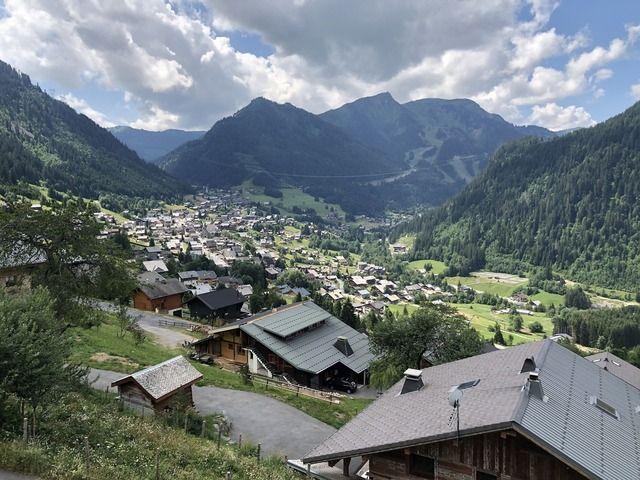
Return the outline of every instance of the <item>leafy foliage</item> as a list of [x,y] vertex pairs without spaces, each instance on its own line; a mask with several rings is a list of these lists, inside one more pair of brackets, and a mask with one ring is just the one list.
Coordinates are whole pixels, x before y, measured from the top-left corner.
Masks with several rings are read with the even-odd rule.
[[373,385],[383,388],[387,387],[399,379],[407,368],[420,368],[423,354],[428,353],[431,360],[437,363],[446,363],[480,353],[482,343],[478,332],[470,327],[466,319],[453,308],[445,305],[428,305],[415,311],[410,315],[403,315],[396,319],[385,319],[377,323],[370,335],[371,350],[379,357],[371,364],[371,381]]
[[608,348],[632,348],[640,344],[640,307],[634,306],[629,306],[618,309],[605,309],[580,311],[570,309],[566,309],[558,316],[553,319],[554,325],[554,333],[567,333],[573,337],[576,343],[587,346],[595,347],[603,349]]

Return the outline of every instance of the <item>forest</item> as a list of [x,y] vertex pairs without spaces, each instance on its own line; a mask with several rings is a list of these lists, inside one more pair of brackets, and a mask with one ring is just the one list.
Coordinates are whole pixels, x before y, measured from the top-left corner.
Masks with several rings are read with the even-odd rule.
[[83,115],[77,113],[63,102],[53,99],[39,87],[32,84],[28,76],[20,73],[9,65],[0,61],[0,184],[15,184],[19,179],[32,183],[44,181],[47,187],[88,198],[97,198],[102,192],[141,197],[170,198],[190,191],[189,187],[174,179],[158,168],[145,162],[108,132]]
[[550,140],[526,139],[501,147],[491,161],[486,171],[457,196],[441,208],[424,213],[400,228],[399,232],[418,232],[415,247],[415,258],[434,258],[444,260],[450,267],[450,274],[465,274],[482,268],[513,273],[524,273],[532,270],[532,266],[550,267],[567,278],[587,284],[636,291],[640,281],[640,102],[623,113],[599,125]]

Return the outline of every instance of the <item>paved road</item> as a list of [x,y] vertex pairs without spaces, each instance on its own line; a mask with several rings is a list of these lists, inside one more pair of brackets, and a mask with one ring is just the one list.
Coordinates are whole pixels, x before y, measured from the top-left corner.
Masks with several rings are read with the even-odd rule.
[[[198,411],[203,414],[212,414],[221,411],[232,423],[232,439],[236,441],[241,433],[244,441],[248,440],[254,444],[261,443],[264,454],[286,455],[290,458],[299,458],[334,432],[334,428],[280,401],[260,394],[208,386],[206,387],[194,387],[193,392],[194,403]],[[89,378],[94,388],[104,391],[114,380],[121,378],[123,374],[102,370],[92,369]]]
[[[176,321],[196,325],[197,323],[171,316],[158,314],[129,307],[128,311],[131,316],[138,319],[138,323],[143,330],[153,335],[157,342],[162,345],[171,348],[181,346],[185,341],[190,342],[196,340],[196,338],[180,331],[162,326],[160,326],[160,320]],[[96,307],[112,313],[115,309],[112,303],[100,301],[96,301]]]

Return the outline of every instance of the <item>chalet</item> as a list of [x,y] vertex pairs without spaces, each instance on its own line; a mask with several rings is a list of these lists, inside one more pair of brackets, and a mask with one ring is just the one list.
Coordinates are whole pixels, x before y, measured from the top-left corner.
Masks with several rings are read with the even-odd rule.
[[41,253],[36,252],[32,253],[25,251],[16,250],[10,254],[0,258],[0,287],[29,287],[31,283],[31,276],[35,270],[46,263],[46,257]]
[[152,413],[161,414],[176,409],[183,409],[193,406],[192,391],[192,385],[203,377],[182,355],[171,359],[122,378],[112,383],[112,387],[117,387],[119,396],[125,406],[144,413]]
[[235,289],[231,288],[223,288],[196,296],[186,302],[192,317],[205,318],[211,318],[232,319],[237,318],[242,314],[241,309],[245,299],[242,294]]
[[133,299],[135,308],[143,310],[161,312],[172,312],[181,309],[183,301],[183,296],[188,290],[185,285],[176,279],[166,279],[155,272],[146,272],[138,275],[138,280],[140,287],[135,291]]
[[347,473],[353,458],[360,458],[368,463],[369,479],[538,480],[554,479],[633,480],[640,478],[640,456],[638,452],[640,390],[607,370],[547,339],[421,370],[406,370],[405,377],[345,426],[304,456],[303,461],[308,464],[328,462],[332,466],[341,461],[343,472]]
[[151,272],[164,273],[168,272],[168,268],[164,261],[160,260],[150,260],[145,262],[144,260],[143,265],[146,271]]
[[194,347],[198,353],[210,353],[241,364],[247,363],[251,372],[268,376],[285,375],[303,385],[318,388],[324,387],[337,378],[347,378],[361,384],[367,383],[369,364],[374,357],[370,350],[367,336],[358,332],[310,301],[304,301],[261,313],[215,330],[210,337],[194,342]]

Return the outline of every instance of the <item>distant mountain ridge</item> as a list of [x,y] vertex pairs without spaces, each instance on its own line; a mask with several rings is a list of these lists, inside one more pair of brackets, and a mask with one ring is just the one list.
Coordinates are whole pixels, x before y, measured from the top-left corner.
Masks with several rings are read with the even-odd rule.
[[640,284],[640,101],[623,113],[591,128],[581,129],[547,141],[528,138],[501,147],[490,162],[486,170],[457,196],[441,208],[424,214],[406,226],[406,230],[417,232],[414,255],[426,258],[434,258],[446,261],[453,275],[483,268],[516,273],[525,272],[533,266],[549,267],[583,283],[637,291]]
[[235,114],[216,123],[202,138],[183,145],[160,160],[159,164],[172,174],[188,182],[217,186],[237,185],[248,179],[254,179],[255,183],[273,188],[288,184],[304,188],[309,193],[341,206],[351,213],[380,213],[389,208],[405,208],[420,204],[438,205],[456,193],[482,171],[494,150],[504,143],[530,135],[549,137],[554,133],[540,127],[520,127],[510,124],[497,115],[490,114],[470,100],[450,100],[428,99],[401,104],[386,92],[375,96],[363,98],[319,115],[314,115],[290,104],[281,105],[262,98],[256,99]]
[[46,185],[60,191],[66,191],[89,198],[96,198],[103,193],[113,193],[122,195],[159,198],[177,195],[189,191],[188,187],[156,167],[145,162],[108,132],[84,115],[79,114],[63,102],[53,99],[38,87],[33,85],[27,75],[20,73],[7,64],[0,61],[0,183],[11,184],[21,180],[34,183],[45,180]]
[[123,143],[138,154],[143,159],[149,162],[155,162],[163,156],[187,142],[201,138],[207,132],[203,131],[189,131],[177,129],[169,129],[161,131],[152,131],[125,126],[115,126],[107,129]]

